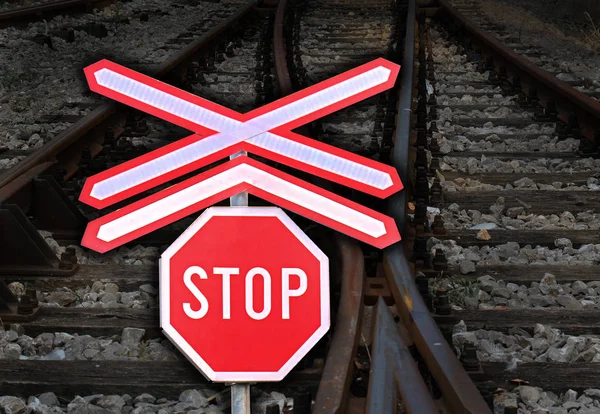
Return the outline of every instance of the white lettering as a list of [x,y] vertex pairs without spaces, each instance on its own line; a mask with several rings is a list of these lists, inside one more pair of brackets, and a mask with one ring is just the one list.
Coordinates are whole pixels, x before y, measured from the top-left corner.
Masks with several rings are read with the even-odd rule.
[[239,275],[239,268],[226,268],[216,267],[212,269],[214,274],[221,274],[223,278],[222,281],[222,288],[223,310],[223,319],[230,319],[230,275]]
[[201,279],[207,279],[207,274],[200,266],[190,266],[184,273],[184,283],[185,285],[200,303],[200,307],[197,311],[192,310],[190,303],[183,303],[183,309],[187,316],[193,319],[200,319],[207,314],[209,305],[207,299],[192,281],[192,276],[195,274],[199,275]]
[[[298,268],[282,268],[282,319],[290,319],[290,297],[298,297],[304,294],[307,289],[307,276],[305,272]],[[299,277],[299,288],[291,290],[289,287],[290,283],[290,275],[294,275]]]
[[[258,267],[255,267],[248,272],[245,279],[245,305],[247,314],[252,318],[256,320],[261,320],[265,318],[269,315],[271,308],[271,279],[270,275],[266,269]],[[253,280],[255,275],[262,275],[263,280],[264,302],[262,311],[258,313],[254,311],[253,300]]]

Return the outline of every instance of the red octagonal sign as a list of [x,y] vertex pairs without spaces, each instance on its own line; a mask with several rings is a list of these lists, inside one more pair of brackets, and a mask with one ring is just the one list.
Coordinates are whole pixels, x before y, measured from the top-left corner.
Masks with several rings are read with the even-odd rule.
[[163,254],[160,261],[160,304],[161,326],[168,337],[207,378],[221,382],[262,381],[280,381],[296,365],[329,329],[329,273],[328,258],[281,209],[274,207],[213,207],[206,210]]

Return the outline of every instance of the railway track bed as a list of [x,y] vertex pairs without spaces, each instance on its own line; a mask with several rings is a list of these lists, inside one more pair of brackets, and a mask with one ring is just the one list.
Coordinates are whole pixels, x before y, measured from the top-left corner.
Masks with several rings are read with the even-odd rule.
[[[600,281],[597,269],[600,259],[600,180],[596,127],[600,126],[600,104],[573,88],[588,86],[575,76],[562,83],[488,39],[444,0],[436,7],[418,8],[415,1],[379,1],[366,4],[349,0],[299,0],[287,2],[214,5],[214,15],[166,40],[154,51],[163,58],[157,65],[155,55],[120,63],[243,113],[382,56],[402,66],[396,88],[302,127],[300,132],[317,140],[396,167],[406,189],[386,202],[279,164],[283,170],[395,218],[404,240],[382,251],[355,242],[290,212],[292,218],[330,258],[332,329],[281,383],[254,385],[254,411],[262,414],[363,412],[371,414],[406,412],[515,413],[593,414],[600,412]],[[102,104],[85,92],[72,101],[39,117],[29,114],[13,126],[26,132],[26,145],[8,145],[0,155],[0,221],[13,237],[0,243],[4,253],[0,260],[0,359],[1,409],[7,412],[72,413],[158,413],[185,412],[218,414],[230,411],[229,387],[207,381],[163,335],[159,324],[158,257],[195,218],[191,216],[103,256],[78,246],[88,221],[127,205],[123,202],[97,212],[77,201],[86,177],[185,137],[190,133],[111,102]],[[559,68],[546,64],[539,49],[504,41],[562,78]],[[155,16],[140,9],[131,14],[142,23]],[[65,39],[41,46],[47,54]],[[251,197],[251,205],[266,205],[257,197]]]

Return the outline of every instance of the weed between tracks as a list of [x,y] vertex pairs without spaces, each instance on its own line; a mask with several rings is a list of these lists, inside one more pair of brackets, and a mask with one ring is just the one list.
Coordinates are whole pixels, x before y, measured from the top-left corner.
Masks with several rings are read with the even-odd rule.
[[546,23],[521,7],[507,5],[488,0],[482,0],[481,5],[482,11],[490,18],[506,26],[517,30],[519,42],[521,39],[521,35],[524,30],[542,33],[547,33],[560,38],[588,46],[585,42],[572,36],[567,35],[554,25]]
[[464,301],[465,297],[474,297],[480,289],[480,284],[477,282],[470,281],[463,279],[451,279],[443,277],[435,278],[429,279],[429,288],[430,294],[435,296],[438,290],[443,290],[447,291],[450,304],[462,307],[466,305]]
[[591,26],[591,28],[587,30],[581,30],[582,36],[586,45],[591,49],[597,52],[600,51],[600,28],[597,28],[593,20],[588,12],[584,12],[585,15]]

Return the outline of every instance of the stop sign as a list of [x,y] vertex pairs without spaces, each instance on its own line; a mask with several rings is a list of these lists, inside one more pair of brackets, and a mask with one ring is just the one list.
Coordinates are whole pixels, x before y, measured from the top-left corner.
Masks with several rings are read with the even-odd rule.
[[208,379],[220,382],[279,381],[297,364],[328,330],[330,325],[329,304],[329,275],[328,258],[281,209],[274,207],[213,207],[208,209],[162,254],[160,262],[160,310],[161,326],[168,337]]

